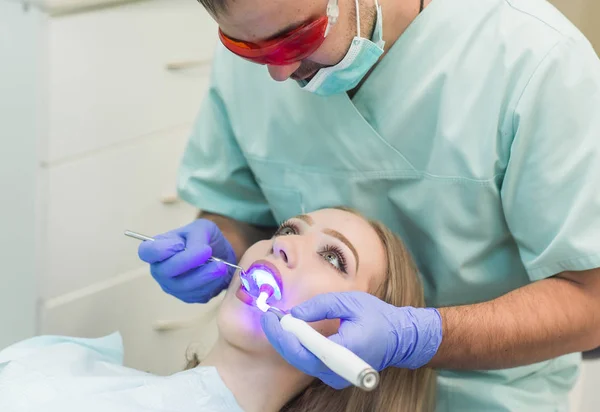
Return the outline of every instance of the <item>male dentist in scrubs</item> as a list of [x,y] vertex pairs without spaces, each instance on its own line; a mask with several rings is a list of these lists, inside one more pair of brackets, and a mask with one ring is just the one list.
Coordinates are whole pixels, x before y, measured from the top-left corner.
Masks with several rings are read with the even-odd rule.
[[[180,197],[202,209],[199,220],[141,245],[139,252],[164,290],[186,302],[205,302],[223,291],[234,273],[220,263],[205,263],[210,254],[235,262],[250,244],[270,236],[276,223],[305,211],[345,204],[385,223],[405,240],[422,274],[429,308],[393,307],[363,292],[321,295],[291,310],[294,316],[310,321],[328,318],[343,319],[339,333],[331,337],[379,369],[433,367],[439,369],[438,411],[561,411],[567,409],[567,395],[577,377],[580,353],[600,345],[600,61],[583,35],[545,0],[343,0],[199,0],[219,24],[220,45],[214,59],[212,81],[182,163],[178,183]],[[348,387],[279,326],[276,317],[266,313],[261,324],[269,340],[288,362],[335,388]]]

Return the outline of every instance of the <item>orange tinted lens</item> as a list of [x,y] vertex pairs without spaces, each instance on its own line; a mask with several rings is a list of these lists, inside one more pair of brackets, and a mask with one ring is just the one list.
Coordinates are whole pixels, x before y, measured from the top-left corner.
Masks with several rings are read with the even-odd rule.
[[235,54],[248,60],[261,64],[281,65],[288,64],[304,59],[317,50],[324,40],[324,35],[328,21],[327,17],[322,17],[312,22],[304,25],[280,37],[259,43],[254,43],[236,40],[228,37],[219,29],[219,36],[221,41],[225,47]]

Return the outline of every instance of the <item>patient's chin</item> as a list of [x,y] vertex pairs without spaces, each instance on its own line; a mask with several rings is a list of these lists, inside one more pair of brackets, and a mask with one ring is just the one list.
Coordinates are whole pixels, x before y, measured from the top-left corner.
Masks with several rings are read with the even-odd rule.
[[217,317],[217,325],[220,336],[232,345],[253,352],[261,352],[269,350],[270,345],[262,329],[260,321],[262,313],[254,308],[248,306],[234,298],[235,300],[225,299],[219,310]]

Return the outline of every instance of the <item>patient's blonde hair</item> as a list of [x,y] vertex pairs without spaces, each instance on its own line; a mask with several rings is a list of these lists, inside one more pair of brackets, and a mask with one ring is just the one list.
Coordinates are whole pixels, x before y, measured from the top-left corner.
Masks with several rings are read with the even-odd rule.
[[[368,392],[352,387],[341,390],[335,390],[317,379],[303,392],[284,407],[281,412],[394,412],[428,412],[434,410],[435,388],[435,372],[430,368],[421,368],[416,370],[388,368],[380,373],[380,384],[374,391]],[[388,303],[399,307],[403,306],[424,307],[425,305],[423,289],[414,262],[402,241],[394,233],[381,223],[369,220],[370,224],[376,232],[384,247],[387,261],[385,278],[379,288],[371,293]],[[352,209],[338,206],[337,209],[363,216]]]
[[[285,405],[280,412],[433,412],[436,386],[434,370],[427,368],[421,368],[416,370],[388,368],[380,373],[380,384],[373,392],[366,392],[352,386],[342,390],[335,390],[316,379],[309,387]],[[390,230],[379,222],[367,220],[377,234],[385,250],[387,264],[384,280],[377,290],[369,292],[388,303],[400,307],[404,306],[421,307],[425,306],[423,289],[414,262],[402,241]],[[336,207],[335,209],[346,211],[363,217],[359,212],[346,207]],[[197,356],[188,363],[187,368],[193,368],[199,364]]]

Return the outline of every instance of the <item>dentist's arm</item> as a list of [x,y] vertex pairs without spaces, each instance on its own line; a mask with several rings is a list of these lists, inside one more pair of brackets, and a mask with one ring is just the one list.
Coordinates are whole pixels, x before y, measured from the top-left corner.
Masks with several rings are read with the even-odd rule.
[[600,346],[600,268],[583,272],[566,272],[557,276],[536,282],[491,301],[478,304],[440,309],[443,327],[443,340],[437,352],[428,366],[439,368],[466,369],[487,369],[508,368],[542,361],[569,353],[590,350]]
[[[378,370],[393,367],[415,369],[424,366],[453,369],[483,370],[514,367],[538,362],[569,353],[588,350],[600,346],[600,268],[585,272],[567,273],[531,284],[492,301],[479,304],[437,309],[429,308],[394,307],[365,292],[348,292],[319,295],[291,309],[292,316],[311,322],[326,319],[342,319],[338,333],[328,338],[346,347]],[[350,384],[331,372],[323,363],[304,348],[295,336],[283,330],[275,316],[267,312],[262,319],[262,326],[271,344],[291,364],[305,373],[317,377],[337,390]]]

